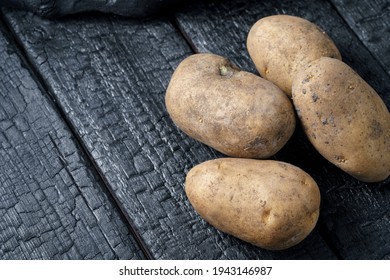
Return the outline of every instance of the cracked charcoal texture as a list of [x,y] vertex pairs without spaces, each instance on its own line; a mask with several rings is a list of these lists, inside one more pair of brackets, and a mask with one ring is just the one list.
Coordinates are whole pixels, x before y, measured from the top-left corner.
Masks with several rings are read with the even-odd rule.
[[110,197],[73,138],[72,134],[39,87],[21,61],[14,47],[3,35],[0,29],[0,191],[0,259],[140,259],[144,257],[136,242],[129,232],[126,223]]
[[[194,52],[212,52],[229,57],[243,69],[257,73],[246,51],[245,42],[250,26],[262,16],[278,13],[287,13],[304,17],[316,23],[329,34],[341,51],[344,60],[375,88],[390,108],[389,74],[385,72],[386,48],[385,41],[364,39],[370,34],[370,23],[353,27],[365,13],[357,7],[350,14],[342,7],[348,7],[350,1],[337,0],[327,1],[261,1],[226,0],[222,1],[198,1],[175,15],[175,22],[164,18],[144,20],[135,20],[109,15],[82,14],[57,20],[47,20],[25,12],[3,9],[3,17],[24,51],[27,58],[53,98],[115,198],[141,238],[139,242],[149,251],[151,257],[161,259],[390,259],[390,229],[387,214],[390,208],[390,180],[375,184],[364,184],[343,173],[323,159],[306,140],[302,130],[298,127],[292,139],[274,158],[298,165],[313,176],[320,186],[322,197],[321,216],[315,231],[299,245],[288,250],[275,252],[260,249],[218,231],[202,220],[189,203],[183,190],[185,174],[196,164],[222,155],[184,135],[174,125],[167,114],[164,103],[165,91],[172,73],[180,61]],[[10,256],[25,255],[29,247],[19,247],[19,241],[8,237],[8,252],[16,248]],[[386,25],[386,13],[381,14],[375,7],[369,10],[377,15],[375,27]],[[48,256],[52,253],[55,258],[73,258],[75,254],[62,255],[50,250],[36,249],[37,254],[43,252]],[[31,177],[20,162],[14,169],[27,178]],[[5,85],[21,83],[17,77],[0,82]],[[142,257],[137,248],[128,253],[135,258]],[[34,111],[30,114],[45,115],[43,119],[52,114]],[[47,133],[34,135],[38,143]],[[58,186],[55,175],[50,181],[51,185]],[[3,151],[12,151],[12,145],[8,144]],[[88,182],[100,181],[92,175]],[[79,224],[67,222],[69,229]],[[380,6],[384,2],[375,0]],[[114,247],[122,249],[128,245]],[[10,203],[9,209],[16,208]],[[178,24],[179,32],[173,24]],[[380,63],[375,58],[383,58]],[[76,146],[74,154],[79,154]]]
[[384,0],[360,1],[359,5],[356,5],[356,1],[346,0],[331,0],[330,2],[334,5],[340,14],[345,15],[344,18],[350,27],[369,50],[376,59],[379,64],[384,68],[388,75],[390,75],[390,46],[389,42],[390,32],[390,1]]
[[[375,88],[390,109],[390,81],[389,76],[374,57],[382,57],[385,62],[388,55],[388,46],[381,48],[382,41],[373,47],[359,40],[372,28],[366,24],[366,29],[361,30],[352,26],[353,33],[331,4],[326,1],[224,1],[189,7],[177,15],[177,19],[179,26],[190,42],[194,49],[201,52],[213,52],[224,56],[231,57],[234,62],[246,70],[256,73],[255,67],[249,58],[245,45],[247,33],[252,25],[262,17],[274,14],[288,14],[303,17],[315,23],[328,33],[340,50],[344,61],[357,71],[363,78]],[[339,257],[345,259],[390,259],[390,221],[387,214],[390,209],[390,178],[383,182],[376,184],[366,184],[353,179],[324,160],[307,141],[299,126],[296,133],[286,147],[276,155],[277,159],[283,160],[299,166],[313,176],[320,186],[322,197],[321,214],[318,227],[327,241],[336,252]],[[382,19],[376,7],[373,12],[377,14],[376,21],[379,25],[383,19],[386,25],[388,15],[384,11]],[[353,15],[357,20],[360,16],[368,14],[356,8]],[[342,3],[352,5],[352,1],[331,1]],[[350,17],[346,10],[340,13]],[[348,24],[353,24],[351,19],[347,19]],[[388,41],[384,35],[383,43]],[[368,2],[360,7],[366,6]],[[229,21],[224,20],[229,17]]]
[[188,45],[167,19],[136,21],[113,16],[96,17],[86,16],[57,21],[48,21],[23,12],[6,11],[7,20],[24,47],[27,54],[72,125],[117,199],[134,225],[152,256],[157,259],[329,259],[336,258],[316,230],[302,244],[288,250],[271,252],[255,247],[214,229],[197,215],[185,196],[183,184],[186,172],[196,164],[222,155],[182,134],[173,124],[166,111],[164,103],[165,91],[173,71],[180,61],[192,53]]
[[172,8],[181,1],[177,0],[111,0],[107,1],[97,0],[3,0],[0,4],[4,7],[21,9],[33,12],[41,16],[53,18],[73,14],[85,12],[96,11],[107,13],[112,13],[125,16],[137,18],[152,16]]

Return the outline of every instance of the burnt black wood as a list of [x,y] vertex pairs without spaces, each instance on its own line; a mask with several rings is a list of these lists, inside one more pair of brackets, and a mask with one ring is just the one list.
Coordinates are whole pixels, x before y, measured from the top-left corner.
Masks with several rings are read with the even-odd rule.
[[218,231],[200,218],[188,202],[183,189],[184,179],[188,170],[199,163],[222,155],[182,134],[173,124],[166,111],[164,103],[165,91],[174,69],[181,60],[192,53],[182,36],[167,19],[136,21],[113,16],[81,16],[55,21],[44,20],[33,15],[14,11],[6,11],[6,19],[23,45],[30,60],[34,65],[81,140],[128,217],[132,221],[153,257],[160,259],[328,259],[336,257],[316,231],[296,247],[283,251],[266,251],[248,244]]
[[359,38],[377,60],[377,62],[381,65],[390,76],[390,45],[389,41],[390,35],[390,0],[383,0],[361,1],[357,4],[356,1],[348,0],[330,0],[343,18],[353,30]]
[[[36,70],[36,76],[45,83],[47,91],[38,90],[41,103],[42,94],[50,94],[55,100],[75,135],[71,135],[68,127],[66,139],[78,138],[126,216],[127,222],[132,224],[141,238],[140,242],[155,259],[329,259],[336,257],[350,259],[390,259],[390,231],[388,214],[390,199],[389,180],[376,184],[364,184],[343,173],[320,156],[308,142],[299,126],[291,140],[275,158],[296,164],[312,175],[320,185],[322,196],[321,216],[318,226],[308,238],[296,247],[284,251],[274,252],[259,249],[218,231],[206,223],[195,213],[184,194],[183,185],[186,172],[197,163],[222,155],[184,135],[171,122],[164,107],[164,96],[170,77],[178,63],[193,52],[208,51],[227,56],[244,69],[256,73],[245,48],[246,35],[251,25],[262,16],[278,13],[288,13],[304,17],[320,25],[334,40],[342,53],[343,59],[376,89],[389,107],[389,76],[376,58],[384,56],[378,40],[371,45],[364,41],[364,24],[355,29],[347,9],[343,9],[338,0],[334,0],[332,5],[326,1],[225,1],[199,2],[177,14],[175,21],[183,34],[178,33],[171,20],[165,18],[137,21],[114,16],[82,15],[56,20],[47,20],[21,12],[5,10],[5,17],[16,38],[24,49],[28,60]],[[34,251],[36,256],[51,258],[90,258],[108,252],[104,258],[116,258],[111,249],[102,245],[101,250],[85,249],[88,255],[63,253],[42,249],[43,245]],[[20,256],[29,259],[29,246],[15,239],[7,243],[8,258]],[[82,162],[92,175],[86,180],[91,184],[95,180],[105,189],[75,143],[72,155],[78,155]],[[21,178],[31,178],[24,166],[28,158],[22,157],[14,169]],[[0,79],[0,84],[22,84],[19,77]],[[48,117],[52,112],[42,111],[43,115],[53,123],[64,123],[56,113],[54,120]],[[124,243],[114,248],[122,251],[132,247],[134,242]],[[378,16],[375,20],[377,24],[386,24],[386,16],[376,12]],[[37,144],[49,133],[44,130],[43,134],[35,133]],[[110,218],[112,223],[123,223],[120,214]],[[127,258],[143,257],[138,248],[126,253],[139,252]],[[80,223],[68,223],[67,229],[77,228]],[[95,207],[105,202],[92,197]],[[56,152],[54,156],[50,153],[49,158],[63,157],[62,153]],[[58,177],[54,176],[49,182],[56,186]],[[25,197],[25,201],[34,204],[34,198]],[[71,204],[80,196],[68,197]],[[0,177],[8,173],[8,169],[2,169]],[[0,54],[5,57],[11,55],[3,51]],[[63,137],[58,137],[58,142],[65,141]],[[19,227],[25,227],[23,220]],[[360,14],[354,10],[351,14]]]
[[0,259],[141,259],[145,257],[129,231],[127,223],[113,202],[104,185],[81,150],[69,129],[53,106],[19,57],[14,44],[3,36],[4,29],[0,27],[0,236]]
[[[303,17],[319,25],[335,42],[342,54],[343,60],[353,68],[369,83],[375,88],[390,109],[390,78],[372,54],[378,57],[388,57],[388,41],[386,37],[373,47],[368,44],[363,44],[333,7],[326,1],[230,1],[226,0],[195,5],[187,8],[177,15],[177,22],[192,48],[199,52],[213,52],[227,57],[244,69],[256,73],[255,68],[248,55],[245,44],[247,35],[250,28],[257,20],[265,16],[276,14],[288,14]],[[307,141],[299,126],[294,136],[287,145],[275,158],[286,161],[301,167],[314,177],[320,186],[322,197],[321,215],[318,227],[324,237],[341,258],[350,259],[390,259],[390,221],[387,214],[390,209],[390,179],[377,184],[365,184],[354,179],[336,168],[322,158]],[[377,13],[376,23],[380,24],[383,19],[388,26],[387,16]],[[349,17],[347,10],[342,10],[341,15]],[[386,48],[381,48],[382,41],[386,44]],[[368,2],[360,7],[368,6]],[[360,6],[354,0],[354,5]]]

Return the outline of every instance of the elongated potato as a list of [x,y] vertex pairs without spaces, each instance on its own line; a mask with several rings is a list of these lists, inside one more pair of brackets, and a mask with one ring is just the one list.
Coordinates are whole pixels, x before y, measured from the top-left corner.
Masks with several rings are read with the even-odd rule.
[[338,60],[325,57],[312,62],[308,68],[297,75],[293,83],[293,101],[308,138],[317,150],[328,160],[346,172],[362,181],[369,182],[375,182],[385,180],[390,174],[390,114],[380,96],[356,73],[346,64]]
[[186,177],[185,188],[189,200],[195,209],[205,220],[218,229],[260,247],[273,250],[285,249],[295,245],[303,240],[313,230],[319,217],[320,197],[320,192],[316,183],[309,175],[297,167],[286,163],[269,160],[240,159],[235,158],[222,158],[201,163],[190,170]]
[[341,60],[341,56],[336,46],[333,42],[318,26],[303,18],[287,15],[272,15],[274,16],[265,17],[256,22],[251,28],[247,38],[247,49],[257,69],[262,77],[273,82],[291,97],[291,90],[293,77],[310,62],[324,56],[336,58]]
[[229,156],[251,158],[266,158],[272,156],[282,148],[291,136],[295,128],[295,113],[291,102],[280,89],[270,82],[248,72],[241,71],[225,58],[212,54],[195,54],[182,61],[174,72],[166,92],[166,104],[167,110],[174,123],[187,134],[197,140],[204,143]]

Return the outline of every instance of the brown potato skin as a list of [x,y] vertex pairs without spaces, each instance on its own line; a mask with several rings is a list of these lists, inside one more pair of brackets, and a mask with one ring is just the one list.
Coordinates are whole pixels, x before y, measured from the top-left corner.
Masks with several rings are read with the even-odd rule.
[[173,74],[166,92],[165,100],[168,113],[175,124],[188,135],[197,140],[210,146],[226,155],[235,157],[256,158],[266,158],[272,156],[282,148],[292,135],[296,124],[295,112],[292,103],[279,88],[270,82],[249,72],[241,71],[225,58],[212,54],[203,53],[189,56],[181,62]]
[[282,89],[287,95],[291,97],[291,90],[293,77],[310,62],[324,56],[336,58],[341,60],[341,56],[339,51],[333,41],[316,25],[303,18],[287,15],[276,15],[265,17],[256,22],[251,28],[247,38],[247,49],[258,71],[262,77],[272,82]]
[[293,101],[299,117],[309,139],[314,146],[326,159],[354,177],[365,182],[378,182],[387,178],[390,174],[390,114],[380,96],[356,73],[346,64],[338,60],[325,57],[312,62],[308,68],[297,75],[293,83]]
[[209,160],[194,167],[188,172],[185,183],[185,190],[188,198],[195,210],[209,223],[218,229],[259,247],[271,250],[280,250],[289,248],[299,243],[313,230],[319,217],[320,201],[320,191],[315,181],[305,172],[293,165],[277,161],[233,158],[222,158],[214,160]]

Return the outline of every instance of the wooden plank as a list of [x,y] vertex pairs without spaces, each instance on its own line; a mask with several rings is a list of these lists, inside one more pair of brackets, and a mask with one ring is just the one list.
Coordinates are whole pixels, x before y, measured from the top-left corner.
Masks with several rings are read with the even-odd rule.
[[[177,15],[177,22],[184,35],[197,52],[210,52],[219,54],[229,58],[243,69],[256,73],[255,68],[248,55],[245,44],[247,35],[250,28],[259,18],[275,14],[288,14],[303,17],[317,24],[329,34],[341,51],[344,61],[353,67],[367,81],[374,87],[390,108],[390,88],[389,77],[361,42],[327,1],[231,1],[227,0],[193,5],[185,9]],[[277,159],[286,161],[299,166],[313,176],[320,186],[322,197],[321,215],[318,227],[330,246],[344,259],[390,259],[390,219],[384,214],[390,211],[390,179],[378,184],[365,184],[354,179],[339,170],[323,159],[308,142],[299,126],[296,132],[291,140],[281,152],[276,155]],[[358,2],[353,3],[358,6]]]
[[1,26],[0,31],[0,199],[0,259],[141,259],[145,258],[129,230],[125,220],[96,172],[78,145],[69,129],[35,81],[20,58],[13,43],[4,37]]
[[57,21],[44,20],[26,13],[6,10],[6,19],[25,49],[30,59],[44,80],[95,162],[100,172],[133,223],[153,256],[158,259],[285,259],[336,258],[315,231],[305,242],[290,250],[275,252],[260,249],[218,231],[206,223],[196,214],[186,198],[183,187],[185,173],[196,164],[221,155],[211,149],[191,139],[179,131],[169,118],[164,105],[165,91],[174,69],[181,60],[193,52],[167,19],[136,21],[113,16],[79,16]]
[[390,2],[386,0],[359,1],[358,6],[356,1],[344,0],[330,0],[330,1],[338,11],[341,17],[347,22],[349,26],[355,33],[376,59],[379,64],[381,64],[385,71],[390,75],[390,46],[389,42],[390,32]]

